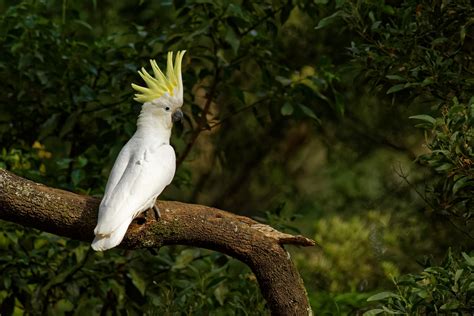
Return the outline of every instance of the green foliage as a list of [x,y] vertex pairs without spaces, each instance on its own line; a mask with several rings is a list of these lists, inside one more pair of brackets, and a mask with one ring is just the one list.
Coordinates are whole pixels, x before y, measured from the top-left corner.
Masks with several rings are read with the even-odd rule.
[[34,179],[41,178],[41,173],[44,172],[44,165],[41,164],[42,159],[47,157],[51,154],[43,149],[45,147],[41,147],[38,142],[38,146],[32,146],[38,150],[27,151],[25,152],[19,149],[12,148],[8,152],[6,148],[3,148],[0,157],[0,168],[8,169],[14,172],[19,175],[25,176]]
[[[0,140],[4,148],[14,148],[27,152],[36,141],[52,154],[43,161],[43,176],[48,183],[76,190],[87,188],[100,189],[108,169],[121,145],[134,130],[133,115],[130,105],[131,88],[123,90],[130,85],[138,65],[133,63],[138,57],[136,49],[120,42],[129,34],[113,35],[95,40],[71,35],[77,32],[91,34],[92,30],[84,29],[84,23],[63,24],[48,18],[45,12],[47,8],[46,4],[26,1],[17,5],[9,7],[0,19],[2,53],[0,79],[4,84],[4,91],[0,97],[0,102],[5,105],[0,108]],[[132,42],[134,37],[140,37],[137,30],[129,36]],[[124,62],[118,67],[117,56],[124,58]],[[113,146],[100,146],[105,143]]]
[[[407,269],[403,265],[404,260],[403,248],[408,240],[412,241],[418,237],[418,231],[405,229],[399,226],[405,225],[391,218],[389,214],[381,214],[373,211],[368,213],[366,217],[354,216],[347,219],[337,217],[321,219],[316,225],[316,234],[315,238],[321,245],[324,256],[316,255],[311,261],[314,266],[311,271],[318,275],[317,280],[323,284],[325,288],[332,292],[362,291],[379,287],[395,276],[399,275],[401,269]],[[418,240],[415,244],[422,244]],[[353,245],[358,245],[355,249]]]
[[[106,7],[68,4],[60,11],[55,0],[41,2],[25,1],[7,8],[0,20],[2,47],[0,81],[6,84],[0,99],[0,103],[5,105],[14,102],[15,106],[1,106],[0,111],[0,140],[4,148],[31,151],[32,144],[37,141],[53,156],[44,160],[43,182],[73,190],[89,190],[93,193],[100,193],[113,161],[121,147],[134,131],[139,104],[132,104],[130,83],[139,79],[135,72],[152,57],[162,61],[166,50],[186,49],[190,52],[185,58],[184,72],[186,115],[187,125],[178,127],[173,143],[184,159],[193,143],[193,130],[200,132],[206,129],[234,127],[238,121],[237,134],[245,134],[231,140],[223,134],[212,138],[213,148],[220,148],[216,163],[234,163],[235,151],[244,146],[253,148],[265,138],[277,139],[282,130],[292,122],[292,118],[318,121],[319,110],[312,100],[317,99],[342,113],[344,106],[334,87],[339,79],[322,64],[321,71],[315,71],[316,65],[297,61],[287,62],[289,58],[285,50],[267,50],[274,41],[279,46],[287,45],[280,36],[283,31],[290,28],[288,20],[292,11],[315,9],[309,4],[295,4],[286,1],[256,4],[236,4],[225,1],[199,1],[177,2],[175,6],[165,3],[159,5],[147,3],[142,6],[117,4],[110,10]],[[101,19],[114,10],[118,12],[139,10],[132,23],[113,23],[111,27],[103,25]],[[189,183],[189,169],[182,168],[178,170],[176,185]],[[271,149],[271,147],[249,150],[249,161]],[[158,23],[148,10],[159,11],[163,18]],[[213,113],[206,123],[201,118],[204,112]],[[207,98],[212,101],[210,109],[206,109]],[[200,97],[205,89],[209,90],[207,97]],[[26,112],[30,115],[28,120],[21,119]],[[224,174],[233,183],[232,174]],[[255,131],[255,137],[250,137],[249,131]],[[193,90],[198,97],[193,99]]]
[[[367,2],[359,1],[344,1],[337,12],[320,22],[322,28],[337,17],[342,17],[350,29],[360,35],[360,41],[351,43],[350,50],[358,73],[370,83],[375,91],[381,92],[391,97],[392,104],[409,104],[419,112],[409,117],[425,131],[428,153],[422,153],[417,160],[430,169],[432,175],[426,179],[425,185],[416,191],[425,202],[428,210],[447,219],[456,229],[464,234],[456,243],[472,244],[472,219],[473,174],[472,162],[474,158],[472,149],[473,121],[472,98],[474,92],[473,71],[471,60],[473,27],[472,16],[474,9],[470,1],[437,2],[427,1],[407,1],[397,4],[380,1]],[[465,263],[449,254],[446,263],[441,267],[429,267],[420,275],[402,276],[397,283],[398,293],[382,292],[371,297],[368,301],[383,300],[389,303],[381,308],[368,311],[367,315],[384,314],[421,314],[442,313],[448,311],[462,313],[472,309],[473,304],[469,287],[472,280],[471,272],[467,272],[464,287],[457,283],[463,270],[469,271]]]
[[[322,1],[148,1],[132,2],[116,1],[86,2],[25,0],[20,2],[0,1],[0,167],[48,185],[100,196],[117,153],[134,131],[140,104],[133,103],[130,83],[139,81],[136,70],[155,57],[161,66],[168,50],[188,49],[183,65],[185,123],[174,128],[172,142],[179,160],[176,177],[162,197],[210,205],[264,219],[277,228],[315,236],[323,250],[297,250],[293,255],[305,280],[312,305],[318,314],[356,314],[368,308],[367,298],[380,289],[387,309],[400,298],[407,304],[417,297],[419,276],[411,274],[411,284],[399,293],[389,293],[391,277],[419,271],[417,262],[424,254],[439,258],[450,244],[465,250],[471,249],[473,178],[472,162],[473,90],[473,7],[469,1]],[[69,314],[93,313],[164,314],[263,314],[266,310],[254,278],[243,264],[204,250],[168,247],[153,257],[149,252],[113,250],[102,254],[91,253],[90,246],[1,222],[0,241],[0,301],[2,313]],[[437,293],[463,268],[458,285],[469,271],[462,260],[454,259],[452,265],[423,272]],[[438,307],[455,299],[446,293],[436,296]],[[456,298],[467,297],[472,289],[459,287]]]
[[463,101],[467,101],[474,93],[474,82],[472,78],[470,56],[472,52],[472,38],[465,34],[472,34],[474,27],[472,18],[474,11],[471,1],[444,1],[440,2],[407,0],[402,2],[388,4],[388,1],[346,1],[339,14],[362,39],[359,43],[353,42],[350,50],[357,63],[364,68],[363,74],[372,84],[375,89],[393,96],[393,102],[397,98],[401,100],[415,99],[415,102],[430,100],[433,104],[441,104],[456,96]]
[[146,251],[112,251],[104,253],[96,253],[90,249],[90,245],[44,233],[24,231],[13,225],[3,224],[0,238],[2,282],[0,284],[0,309],[5,315],[21,313],[52,315],[65,314],[84,315],[98,315],[102,313],[157,314],[202,314],[211,311],[210,315],[230,314],[247,315],[254,311],[260,315],[266,309],[255,279],[247,267],[241,263],[220,254],[198,249],[168,248],[162,250],[157,257]]
[[[166,50],[184,48],[190,51],[184,66],[188,130],[201,121],[203,103],[191,98],[192,85],[202,90],[214,85],[213,99],[222,98],[222,109],[213,121],[240,111],[247,111],[262,126],[268,124],[267,115],[271,114],[283,123],[280,107],[286,102],[295,103],[294,117],[317,118],[313,109],[303,104],[306,99],[320,92],[315,85],[310,89],[296,81],[281,83],[276,78],[290,78],[292,71],[278,60],[284,56],[271,54],[265,47],[274,39],[293,8],[292,3],[248,5],[195,1],[156,5],[148,3],[143,6],[116,4],[111,7],[82,5],[62,3],[62,10],[56,1],[24,1],[5,9],[0,19],[1,41],[0,80],[5,84],[0,99],[0,140],[2,148],[1,165],[17,173],[53,186],[91,194],[101,194],[111,166],[120,148],[134,131],[138,105],[132,104],[130,83],[137,80],[136,70],[152,57],[162,60]],[[167,313],[186,312],[192,314],[211,310],[217,313],[263,313],[265,306],[254,281],[243,266],[220,255],[205,253],[188,257],[189,250],[160,253],[155,259],[142,252],[130,253],[114,250],[103,255],[90,253],[87,245],[17,228],[2,223],[2,230],[17,238],[2,251],[1,257],[5,259],[2,275],[6,285],[1,296],[4,310],[54,314],[73,311],[142,313],[146,312]],[[108,13],[131,10],[141,12],[130,17],[133,23],[116,23],[109,27],[101,23]],[[173,141],[179,152],[183,152],[187,135],[180,126]],[[176,185],[186,189],[188,168],[178,170]],[[162,11],[168,23],[159,24],[146,10]],[[318,77],[313,73],[305,76],[310,83]],[[149,268],[160,278],[149,277]],[[288,86],[288,93],[275,87]],[[186,68],[191,59],[194,67]],[[196,129],[210,128],[207,124]],[[186,192],[180,195],[184,201]]]
[[415,253],[424,253],[435,247],[435,239],[429,235],[429,226],[425,224],[420,224],[422,217],[410,216],[403,214],[391,214],[387,212],[369,211],[367,216],[357,215],[335,216],[319,219],[316,224],[314,239],[318,241],[319,251],[309,250],[293,254],[297,264],[305,268],[302,272],[305,279],[313,281],[307,285],[310,290],[310,299],[315,309],[320,313],[349,315],[353,312],[362,310],[370,306],[370,302],[366,301],[375,288],[390,288],[392,278],[400,276],[403,271],[418,271],[418,264],[409,258]]
[[424,198],[431,210],[462,226],[461,230],[470,231],[472,227],[473,160],[472,141],[474,80],[472,80],[473,68],[469,57],[472,53],[472,37],[465,34],[473,34],[474,26],[472,18],[474,7],[470,1],[443,2],[413,1],[406,1],[396,6],[387,5],[384,1],[367,3],[355,1],[347,1],[340,12],[350,27],[362,37],[362,43],[352,43],[351,51],[352,55],[361,68],[360,73],[373,83],[374,88],[393,96],[392,101],[405,102],[410,101],[412,106],[418,107],[423,106],[422,113],[410,117],[430,134],[426,141],[431,153],[420,155],[419,161],[430,168],[438,176],[425,187],[426,194]]
[[432,168],[442,176],[434,186],[430,196],[435,199],[435,207],[439,207],[437,211],[461,221],[469,228],[472,222],[474,205],[474,132],[474,96],[467,104],[462,104],[454,97],[452,105],[443,108],[440,117],[435,118],[426,115],[422,117],[418,116],[412,118],[423,121],[419,125],[426,130],[431,140],[429,144],[430,153],[423,155],[419,158],[421,162]]
[[370,297],[367,301],[378,301],[382,305],[378,308],[368,311],[363,315],[374,315],[378,314],[391,315],[395,314],[412,315],[436,315],[455,314],[466,315],[470,313],[474,304],[474,257],[463,252],[461,256],[453,255],[450,251],[447,257],[441,266],[433,266],[426,268],[421,274],[409,274],[397,279],[395,283],[397,290],[396,292],[382,292]]
[[365,292],[361,292],[331,293],[321,292],[316,294],[310,295],[311,303],[315,311],[317,311],[319,315],[354,315],[359,313],[359,311],[364,310],[369,304],[366,299],[372,294]]

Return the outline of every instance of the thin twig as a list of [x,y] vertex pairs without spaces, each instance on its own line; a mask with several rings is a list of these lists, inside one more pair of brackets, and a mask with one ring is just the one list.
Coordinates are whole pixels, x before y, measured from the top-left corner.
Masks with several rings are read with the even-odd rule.
[[466,231],[457,225],[449,216],[445,216],[448,220],[449,223],[456,229],[472,240],[474,240],[474,236],[472,235],[467,231]]

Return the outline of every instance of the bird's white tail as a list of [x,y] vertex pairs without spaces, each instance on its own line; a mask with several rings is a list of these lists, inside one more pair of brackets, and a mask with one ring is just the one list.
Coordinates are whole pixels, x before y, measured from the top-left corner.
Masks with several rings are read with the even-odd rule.
[[120,244],[124,237],[131,222],[131,220],[123,223],[115,230],[111,234],[103,235],[97,234],[94,239],[91,246],[96,251],[104,251],[109,249],[115,247]]

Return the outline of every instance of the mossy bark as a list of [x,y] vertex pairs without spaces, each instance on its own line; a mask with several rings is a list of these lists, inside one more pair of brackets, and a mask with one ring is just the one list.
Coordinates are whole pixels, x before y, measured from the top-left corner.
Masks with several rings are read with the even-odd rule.
[[[130,225],[125,238],[120,247],[129,249],[144,248],[158,248],[162,246],[179,244],[200,247],[215,250],[229,255],[249,265],[258,280],[261,290],[273,315],[307,315],[312,313],[308,301],[303,282],[293,264],[287,251],[283,248],[284,243],[305,246],[313,246],[315,242],[302,236],[295,236],[279,232],[269,226],[261,224],[249,218],[235,215],[218,209],[203,206],[170,201],[157,201],[162,216],[157,220],[150,212],[144,221],[135,221]],[[19,177],[0,168],[0,219],[17,223],[59,235],[88,242],[93,239],[93,230],[96,224],[99,199],[48,187]]]

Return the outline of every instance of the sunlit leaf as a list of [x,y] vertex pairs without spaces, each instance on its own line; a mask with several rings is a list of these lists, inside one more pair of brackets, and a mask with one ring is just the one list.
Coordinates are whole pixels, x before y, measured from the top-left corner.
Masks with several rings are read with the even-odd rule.
[[133,283],[143,296],[144,294],[145,296],[146,287],[147,287],[146,283],[147,283],[145,279],[136,271],[134,269],[130,269],[129,272],[129,274]]
[[363,316],[370,316],[377,315],[384,312],[384,310],[382,309],[373,309],[371,310],[370,310],[364,313]]
[[389,298],[396,298],[400,297],[396,294],[391,292],[380,292],[368,298],[367,301],[374,301],[383,300]]
[[429,123],[433,125],[436,123],[436,119],[429,115],[424,114],[422,115],[417,115],[408,117],[411,119],[414,119],[424,121]]

